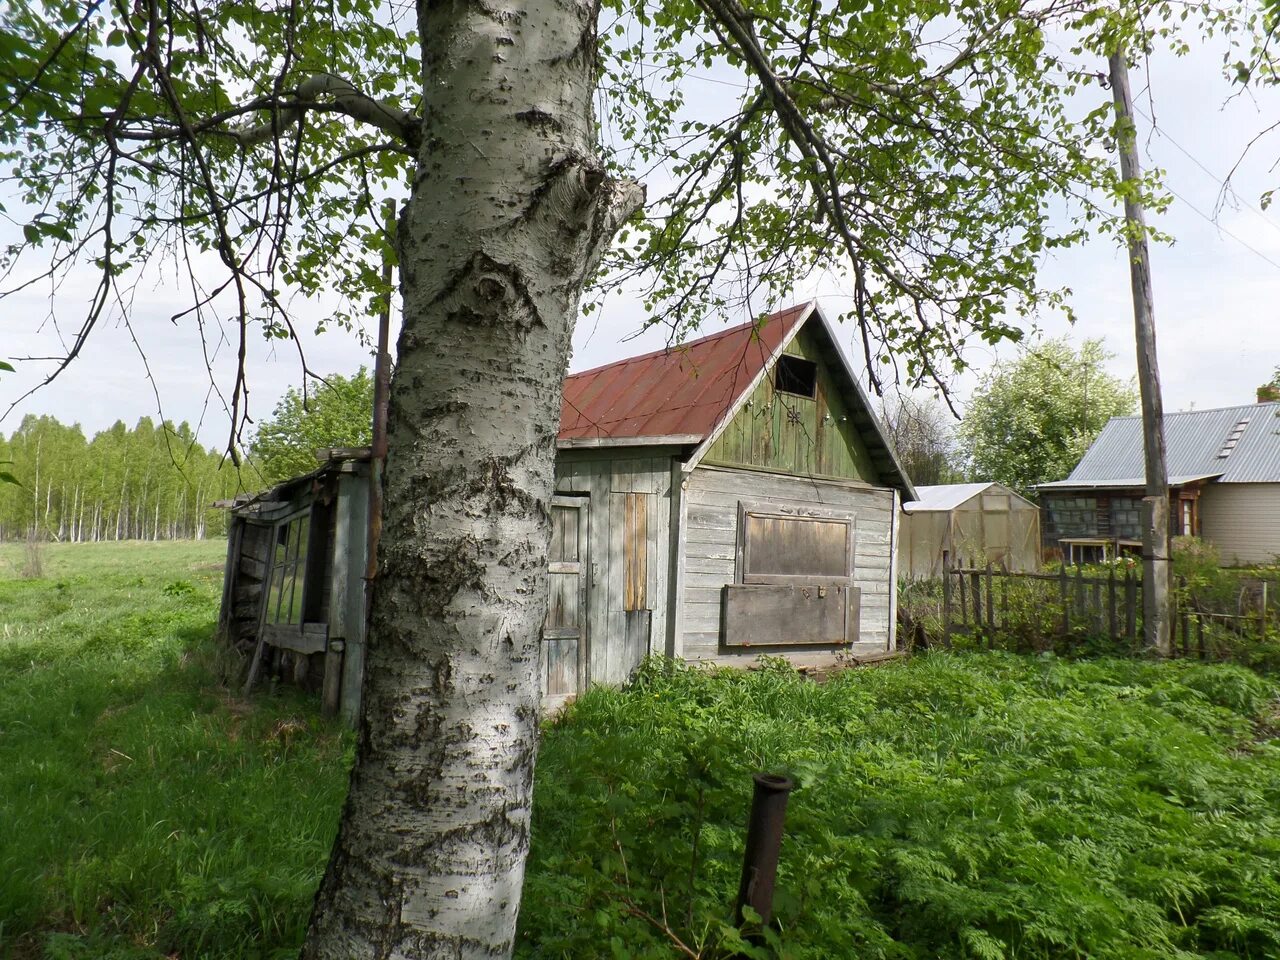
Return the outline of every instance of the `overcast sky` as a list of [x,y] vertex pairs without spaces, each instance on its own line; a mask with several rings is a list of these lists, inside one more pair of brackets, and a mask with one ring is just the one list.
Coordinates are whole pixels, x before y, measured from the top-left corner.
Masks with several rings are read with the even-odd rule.
[[[1259,210],[1259,194],[1280,184],[1280,138],[1263,139],[1242,164],[1234,179],[1235,197],[1219,210],[1222,181],[1253,137],[1280,118],[1280,94],[1228,99],[1230,91],[1221,75],[1221,50],[1201,45],[1183,60],[1159,57],[1150,65],[1150,101],[1144,74],[1133,74],[1144,165],[1164,168],[1175,198],[1171,210],[1155,224],[1176,238],[1174,246],[1154,248],[1152,259],[1160,362],[1166,410],[1205,408],[1251,402],[1256,388],[1280,362],[1280,212]],[[20,403],[0,424],[10,434],[25,413],[48,413],[93,433],[121,418],[130,424],[142,416],[157,416],[157,393],[167,419],[201,424],[201,437],[212,446],[225,442],[228,420],[220,400],[211,392],[197,330],[189,323],[172,324],[168,318],[188,305],[179,279],[170,273],[139,286],[128,327],[117,316],[96,331],[87,351],[64,376]],[[1124,378],[1135,370],[1127,260],[1110,240],[1102,240],[1047,260],[1042,273],[1045,284],[1071,286],[1079,321],[1073,330],[1060,318],[1046,318],[1044,334],[1103,338],[1115,356],[1110,368]],[[604,313],[588,320],[575,334],[572,369],[582,369],[666,345],[667,331],[656,327],[625,343],[644,321],[640,307],[612,297]],[[48,356],[58,352],[58,332],[48,319],[50,304],[48,289],[0,301],[0,357]],[[266,417],[282,393],[302,377],[293,344],[255,340],[249,364],[252,416]],[[313,337],[305,309],[303,346],[311,369],[351,373],[371,357],[352,335],[336,330]],[[41,379],[49,364],[20,362],[18,374],[0,374],[0,411]],[[59,316],[73,318],[92,292],[92,276],[72,276],[56,293]],[[833,318],[849,305],[833,282],[818,280],[795,292],[795,301],[818,297]],[[229,390],[233,348],[214,344],[219,385]],[[968,355],[978,373],[998,356],[990,349]],[[955,389],[962,403],[977,374],[960,378]],[[0,243],[8,242],[19,226],[0,222]],[[154,390],[132,335],[137,334],[154,378]],[[689,80],[706,85],[708,98],[717,92],[710,80]]]

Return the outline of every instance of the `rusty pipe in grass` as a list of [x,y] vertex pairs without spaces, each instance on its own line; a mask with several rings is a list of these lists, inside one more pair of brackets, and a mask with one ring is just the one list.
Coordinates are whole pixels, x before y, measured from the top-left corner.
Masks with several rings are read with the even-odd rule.
[[753,775],[754,790],[745,845],[743,869],[735,910],[735,924],[740,927],[744,923],[743,908],[748,906],[761,917],[762,923],[768,924],[771,919],[776,876],[788,797],[795,785],[790,778],[775,774],[757,773]]

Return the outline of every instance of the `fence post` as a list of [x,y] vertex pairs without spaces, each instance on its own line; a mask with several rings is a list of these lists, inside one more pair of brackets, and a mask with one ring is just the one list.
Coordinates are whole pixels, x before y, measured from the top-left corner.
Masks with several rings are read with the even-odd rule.
[[1119,639],[1118,635],[1115,568],[1113,564],[1109,569],[1108,588],[1108,632],[1110,641],[1115,644]]
[[1076,612],[1081,622],[1087,629],[1088,625],[1088,615],[1085,597],[1085,588],[1083,572],[1083,565],[1076,565],[1075,592]]
[[949,650],[951,646],[952,616],[951,575],[948,551],[943,551],[943,598],[944,616],[943,637],[944,647]]
[[1070,631],[1070,616],[1068,596],[1067,566],[1065,562],[1060,568],[1059,583],[1060,602],[1062,606],[1063,624],[1063,633],[1065,637]]
[[968,626],[968,603],[965,577],[963,572],[963,568],[958,568],[956,572],[959,591],[959,604],[962,625]]
[[[992,563],[988,561],[985,572],[986,578],[986,610],[988,627],[994,636],[995,621],[994,612],[994,603],[992,573]],[[993,639],[989,637],[989,645]]]
[[1260,627],[1260,641],[1265,643],[1267,639],[1268,603],[1268,583],[1264,578],[1261,585],[1261,604]]
[[1130,644],[1136,642],[1137,599],[1138,588],[1136,574],[1132,569],[1126,572],[1126,633]]
[[981,600],[981,574],[975,569],[970,575],[971,582],[975,632],[980,633],[982,629],[983,622]]
[[1180,622],[1182,627],[1184,651],[1189,656],[1189,621],[1187,608],[1183,602],[1186,598],[1185,583],[1185,577],[1180,576],[1171,579],[1170,585],[1173,589],[1173,595],[1171,600],[1172,612],[1170,627],[1170,647],[1172,652],[1176,652],[1177,646],[1177,631]]

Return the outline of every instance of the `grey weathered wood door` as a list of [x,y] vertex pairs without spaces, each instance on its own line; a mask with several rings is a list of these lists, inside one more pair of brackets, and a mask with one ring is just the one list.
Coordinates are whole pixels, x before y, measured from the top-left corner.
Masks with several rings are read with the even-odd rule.
[[552,499],[552,535],[549,556],[549,602],[541,647],[541,666],[544,706],[555,707],[582,690],[586,682],[587,645],[588,533],[589,516],[588,499],[584,497],[557,496]]

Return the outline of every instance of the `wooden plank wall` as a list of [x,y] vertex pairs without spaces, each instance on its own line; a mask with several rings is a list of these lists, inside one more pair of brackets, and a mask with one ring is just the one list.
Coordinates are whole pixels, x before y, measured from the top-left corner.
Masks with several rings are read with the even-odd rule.
[[[859,642],[851,647],[854,653],[886,650],[891,642],[890,618],[891,598],[890,554],[895,500],[893,490],[753,471],[700,466],[690,474],[685,492],[688,501],[685,568],[682,590],[681,648],[685,659],[744,665],[759,655],[760,650],[729,650],[720,644],[721,588],[734,582],[739,501],[772,502],[784,509],[820,509],[855,513],[854,586],[861,590]],[[796,651],[787,655],[798,662],[816,663],[831,659],[836,653],[831,650]],[[782,648],[770,647],[768,653],[783,653]]]
[[872,481],[878,475],[856,425],[857,411],[852,410],[832,368],[838,361],[821,342],[811,326],[807,326],[783,351],[787,355],[802,358],[818,364],[816,397],[808,398],[775,390],[773,369],[759,382],[747,402],[708,450],[703,461],[708,464],[752,466],[793,474]]
[[671,453],[661,448],[643,448],[632,452],[625,449],[560,451],[556,467],[556,493],[589,495],[588,648],[588,683],[624,683],[646,653],[662,653],[665,649],[671,509]]
[[365,573],[368,548],[369,467],[363,463],[358,473],[345,473],[338,479],[333,546],[333,562],[330,568],[332,582],[328,614],[330,641],[342,641],[343,649],[340,711],[346,722],[354,724],[359,717],[365,648]]

